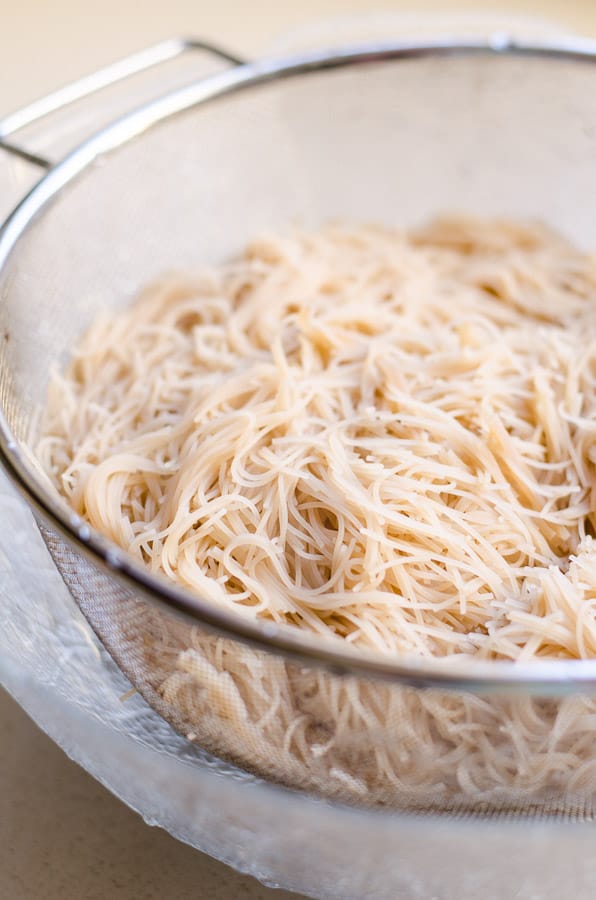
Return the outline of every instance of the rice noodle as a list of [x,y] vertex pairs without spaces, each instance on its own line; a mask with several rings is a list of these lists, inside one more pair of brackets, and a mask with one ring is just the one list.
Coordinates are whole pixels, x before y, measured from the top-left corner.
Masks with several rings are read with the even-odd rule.
[[[588,659],[596,652],[596,263],[543,226],[446,218],[418,231],[400,232],[374,226],[331,226],[313,233],[265,236],[249,245],[242,257],[196,276],[170,275],[148,288],[128,310],[98,318],[84,336],[66,373],[53,376],[38,457],[58,489],[89,523],[146,564],[223,608],[304,629],[396,658]],[[596,722],[595,701],[501,700],[489,707],[482,698],[427,695],[349,680],[339,686],[322,674],[304,674],[277,660],[197,634],[167,654],[159,691],[193,733],[208,714],[236,731],[234,756],[262,771],[273,747],[279,769],[318,767],[318,780],[335,779],[350,793],[457,789],[467,794],[494,787],[561,785],[563,776],[596,785],[596,765],[586,753],[586,721]],[[400,722],[399,741],[379,739],[384,721]],[[366,731],[378,749],[360,758],[355,747]],[[553,750],[562,715],[566,754]],[[513,727],[504,750],[502,721]],[[421,741],[433,752],[415,755]]]

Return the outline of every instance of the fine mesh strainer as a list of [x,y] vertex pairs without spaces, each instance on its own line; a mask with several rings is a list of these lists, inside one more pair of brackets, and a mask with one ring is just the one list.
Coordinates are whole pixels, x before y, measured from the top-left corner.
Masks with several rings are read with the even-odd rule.
[[467,665],[384,660],[311,640],[299,632],[235,618],[151,575],[71,514],[36,467],[31,453],[51,368],[64,365],[77,338],[100,309],[121,307],[141,285],[168,269],[192,268],[227,258],[259,230],[281,228],[291,221],[313,226],[335,217],[410,226],[444,210],[544,219],[585,247],[596,247],[596,219],[590,202],[596,186],[596,50],[592,45],[520,46],[498,38],[490,44],[379,45],[236,65],[229,55],[219,57],[231,66],[132,112],[96,134],[49,171],[5,224],[0,237],[0,449],[5,466],[35,507],[45,541],[69,589],[99,637],[136,688],[179,732],[215,755],[275,782],[354,804],[429,811],[592,818],[595,795],[596,662]]

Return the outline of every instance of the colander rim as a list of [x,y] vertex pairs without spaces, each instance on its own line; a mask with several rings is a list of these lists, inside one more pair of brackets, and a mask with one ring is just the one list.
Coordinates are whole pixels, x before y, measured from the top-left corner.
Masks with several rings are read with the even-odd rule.
[[[485,693],[519,691],[536,694],[565,694],[579,689],[596,690],[596,660],[548,660],[522,663],[453,658],[425,660],[406,657],[396,660],[341,645],[341,639],[327,642],[289,626],[249,619],[234,611],[222,610],[159,575],[153,575],[119,547],[86,524],[50,492],[23,451],[0,404],[0,464],[36,514],[51,528],[61,533],[74,550],[91,560],[103,572],[158,606],[164,607],[221,635],[340,674],[394,681],[415,687],[454,689]],[[0,227],[0,277],[24,233],[58,193],[103,154],[110,152],[172,116],[228,94],[260,85],[268,81],[345,66],[439,56],[462,56],[466,55],[515,56],[596,63],[596,41],[577,37],[535,42],[519,41],[501,32],[485,40],[449,39],[418,41],[369,42],[333,49],[266,58],[240,64],[169,93],[118,118],[78,145],[39,180]]]

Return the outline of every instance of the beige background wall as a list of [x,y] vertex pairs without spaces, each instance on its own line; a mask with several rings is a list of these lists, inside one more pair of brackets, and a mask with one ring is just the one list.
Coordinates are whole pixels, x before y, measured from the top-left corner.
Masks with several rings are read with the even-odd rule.
[[[283,900],[288,894],[272,892],[181,845],[162,832],[151,829],[66,758],[26,717],[8,697],[0,693],[0,897],[12,900],[102,900],[108,896],[112,900],[189,900],[193,898],[243,898]],[[278,33],[336,15],[362,14],[370,8],[368,0],[256,0],[242,3],[231,0],[103,0],[100,4],[77,0],[0,0],[0,116],[76,77],[163,38],[180,33],[213,39],[249,56],[257,53],[269,44]],[[564,28],[596,37],[596,0],[523,0],[494,1],[485,8],[506,16],[507,12],[553,18]],[[411,4],[381,2],[377,9],[387,12],[467,11],[479,10],[478,4],[469,0],[411,0]]]
[[485,4],[470,0],[418,0],[385,2],[372,0],[241,0],[106,0],[94,3],[77,0],[0,0],[0,115],[63,83],[145,45],[175,34],[190,34],[215,39],[247,54],[257,53],[281,31],[300,27],[313,20],[339,15],[363,14],[371,10],[390,12],[406,10],[417,13],[428,11],[475,11],[482,8],[502,14],[512,13],[556,18],[565,26],[596,36],[596,3],[592,0],[486,0]]

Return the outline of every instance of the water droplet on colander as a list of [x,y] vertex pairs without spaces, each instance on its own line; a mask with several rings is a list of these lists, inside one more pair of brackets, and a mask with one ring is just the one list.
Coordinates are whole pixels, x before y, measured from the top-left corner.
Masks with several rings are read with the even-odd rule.
[[512,42],[510,36],[505,32],[495,32],[490,36],[489,43],[491,49],[497,52],[501,52],[509,48]]
[[108,549],[106,553],[106,561],[108,565],[114,568],[120,568],[122,560],[121,554],[118,550],[112,549]]
[[89,540],[91,533],[89,526],[84,525],[79,528],[78,535],[81,540],[85,542]]

